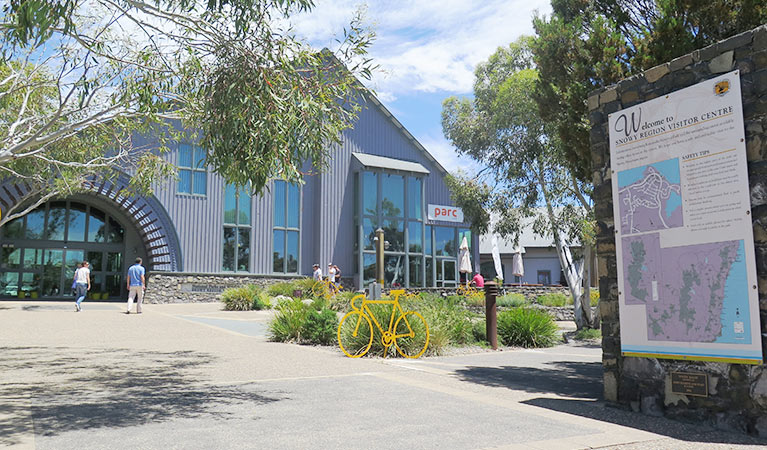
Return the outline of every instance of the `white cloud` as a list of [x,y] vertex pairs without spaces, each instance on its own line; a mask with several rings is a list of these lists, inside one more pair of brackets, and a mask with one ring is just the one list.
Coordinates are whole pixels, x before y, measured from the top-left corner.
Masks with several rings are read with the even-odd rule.
[[416,136],[416,138],[437,161],[449,172],[454,172],[460,169],[467,173],[475,174],[480,170],[481,166],[471,159],[467,157],[460,156],[455,149],[442,135],[436,134],[427,134],[422,136]]
[[[384,2],[371,2],[367,7],[366,19],[374,25],[378,36],[369,53],[380,66],[384,72],[376,75],[369,85],[376,90],[401,96],[416,92],[430,92],[471,93],[474,67],[501,46],[506,45],[522,34],[532,34],[532,18],[535,10],[542,14],[550,13],[549,0],[490,0],[482,2],[450,0],[424,0],[417,2],[393,0]],[[352,17],[358,2],[354,0],[319,0],[313,12],[295,17],[292,21],[298,35],[306,37],[313,45],[332,47],[334,39]]]

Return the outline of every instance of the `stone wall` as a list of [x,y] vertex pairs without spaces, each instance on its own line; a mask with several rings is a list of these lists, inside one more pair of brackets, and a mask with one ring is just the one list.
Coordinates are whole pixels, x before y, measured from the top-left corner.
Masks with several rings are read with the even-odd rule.
[[224,289],[232,287],[237,287],[247,284],[255,284],[261,286],[265,286],[301,277],[279,277],[255,275],[245,275],[233,274],[229,275],[209,274],[165,273],[155,272],[149,276],[144,301],[148,303],[180,303],[211,302],[220,300],[220,296]]
[[[603,341],[604,390],[606,400],[630,407],[644,413],[707,423],[716,427],[767,436],[767,371],[764,364],[758,366],[669,360],[648,358],[621,357],[616,256],[607,122],[608,114],[672,92],[736,69],[740,70],[751,196],[751,212],[756,250],[759,300],[762,331],[767,329],[767,27],[763,26],[648,70],[644,73],[590,94],[587,101],[590,114],[595,209],[598,226],[597,246]],[[697,397],[672,394],[669,380],[671,371],[707,373],[709,388],[709,397]],[[767,338],[763,338],[762,348],[767,348]]]
[[[523,285],[519,286],[504,286],[499,289],[499,295],[503,295],[509,293],[516,293],[524,295],[527,300],[533,300],[540,295],[558,293],[570,296],[569,288],[565,286],[530,286]],[[438,287],[434,288],[414,288],[408,289],[408,291],[415,292],[431,292],[448,295],[454,295],[457,291],[457,287],[447,287],[441,288]]]

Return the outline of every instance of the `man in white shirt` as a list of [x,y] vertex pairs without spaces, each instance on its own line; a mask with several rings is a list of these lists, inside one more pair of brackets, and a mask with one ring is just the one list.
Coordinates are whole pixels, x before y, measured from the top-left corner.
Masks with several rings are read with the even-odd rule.
[[322,272],[319,264],[314,264],[313,267],[313,279],[316,281],[321,281],[322,279]]
[[332,263],[329,263],[328,266],[328,279],[331,283],[335,283],[335,276],[336,272],[334,268]]

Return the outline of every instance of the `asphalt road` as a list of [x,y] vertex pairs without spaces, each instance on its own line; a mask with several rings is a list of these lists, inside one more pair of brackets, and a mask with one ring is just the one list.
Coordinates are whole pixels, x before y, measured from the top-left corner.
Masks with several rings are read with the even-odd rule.
[[543,350],[508,349],[417,360],[349,359],[333,348],[271,343],[265,338],[270,312],[223,312],[218,304],[145,305],[143,315],[122,315],[124,305],[86,303],[80,314],[68,303],[0,302],[0,447],[48,449],[220,449],[258,448],[279,449],[425,449],[734,448],[764,448],[765,442],[704,427],[683,424],[605,406],[601,399],[601,351],[597,346],[565,345]]

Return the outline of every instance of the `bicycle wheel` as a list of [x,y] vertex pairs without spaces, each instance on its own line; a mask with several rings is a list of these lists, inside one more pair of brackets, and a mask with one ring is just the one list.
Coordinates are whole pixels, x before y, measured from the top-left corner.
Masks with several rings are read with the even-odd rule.
[[427,323],[420,313],[413,311],[408,311],[398,318],[395,324],[395,337],[394,342],[397,350],[400,355],[407,358],[417,358],[423,355],[428,346],[429,340],[429,332]]
[[325,298],[328,297],[328,288],[327,284],[321,281],[318,281],[313,284],[312,289],[312,294],[314,298],[321,297]]
[[352,358],[357,358],[366,354],[371,347],[373,339],[373,327],[369,317],[358,310],[347,313],[339,323],[337,335],[339,346],[345,355]]

